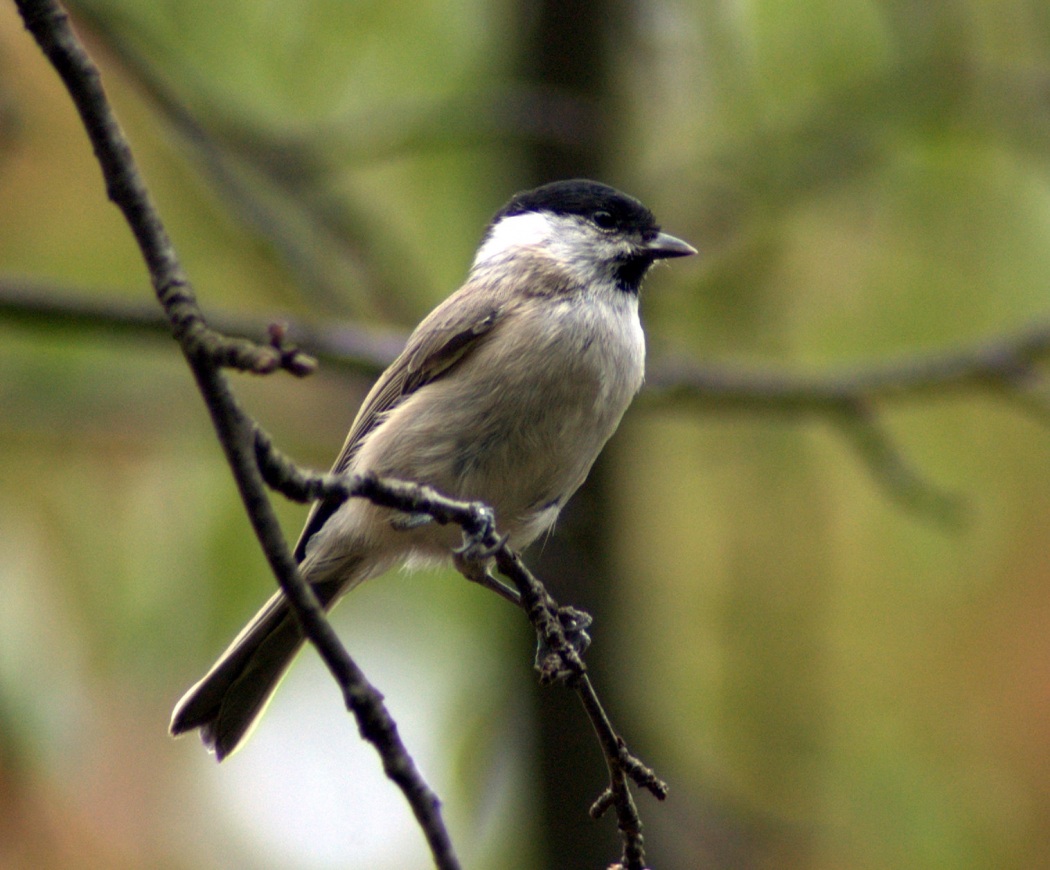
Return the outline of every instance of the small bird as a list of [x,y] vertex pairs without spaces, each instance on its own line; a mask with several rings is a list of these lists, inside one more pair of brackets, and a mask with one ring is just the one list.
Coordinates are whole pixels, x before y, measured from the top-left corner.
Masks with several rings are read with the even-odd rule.
[[[515,195],[489,222],[465,283],[427,316],[412,333],[402,353],[380,377],[363,402],[332,471],[348,475],[365,473],[426,484],[450,497],[483,502],[493,509],[497,528],[519,550],[551,528],[564,505],[581,484],[643,382],[645,341],[638,313],[640,283],[656,260],[696,254],[692,245],[661,231],[651,212],[638,201],[602,183],[581,179],[555,182]],[[456,545],[458,532],[419,515],[409,515],[354,498],[345,501],[321,500],[313,505],[294,552],[302,573],[326,608],[359,583],[401,562],[448,561]],[[282,592],[276,592],[210,669],[176,704],[170,727],[173,736],[199,728],[203,742],[221,761],[244,741],[305,640]]]

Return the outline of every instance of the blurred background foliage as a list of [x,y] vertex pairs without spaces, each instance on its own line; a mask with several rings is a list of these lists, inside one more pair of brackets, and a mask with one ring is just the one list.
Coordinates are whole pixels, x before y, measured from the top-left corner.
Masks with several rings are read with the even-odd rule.
[[[738,0],[734,2],[345,2],[341,0],[78,0],[71,5],[206,311],[362,325],[385,337],[411,326],[462,279],[485,220],[514,190],[561,175],[594,174],[637,195],[703,255],[654,274],[642,302],[653,360],[678,352],[701,361],[830,374],[900,357],[932,356],[1046,322],[1050,234],[1050,5],[1032,0]],[[633,748],[672,784],[666,805],[639,796],[654,868],[1033,868],[1050,857],[1050,427],[992,390],[880,406],[881,424],[925,484],[962,500],[958,522],[901,505],[826,420],[640,400],[538,562],[555,595],[598,614],[590,663],[612,714]],[[423,841],[311,652],[302,657],[245,750],[218,768],[191,738],[173,743],[164,732],[171,706],[272,588],[200,402],[172,342],[18,316],[6,308],[0,319],[0,857],[3,867],[428,867]],[[506,870],[605,866],[618,848],[611,820],[590,823],[585,808],[602,786],[601,758],[569,693],[535,689],[528,627],[509,607],[447,573],[394,574],[356,591],[335,620],[351,651],[380,687],[445,807],[466,866]],[[8,3],[0,6],[0,298],[14,281],[108,303],[148,302],[147,278],[126,227],[110,204],[70,102]],[[330,365],[308,381],[237,379],[243,399],[291,456],[324,469],[336,452],[370,377]],[[294,540],[304,509],[279,505]]]

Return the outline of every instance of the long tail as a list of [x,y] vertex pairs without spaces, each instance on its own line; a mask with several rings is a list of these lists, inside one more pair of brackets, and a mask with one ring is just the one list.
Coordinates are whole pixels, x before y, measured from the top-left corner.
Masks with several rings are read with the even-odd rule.
[[[303,645],[304,638],[283,594],[278,591],[245,627],[204,677],[181,697],[174,710],[170,726],[172,736],[200,728],[201,739],[220,761],[233,752],[248,735],[270,699],[281,679]],[[328,607],[346,586],[342,583],[315,584],[314,588],[323,606]]]

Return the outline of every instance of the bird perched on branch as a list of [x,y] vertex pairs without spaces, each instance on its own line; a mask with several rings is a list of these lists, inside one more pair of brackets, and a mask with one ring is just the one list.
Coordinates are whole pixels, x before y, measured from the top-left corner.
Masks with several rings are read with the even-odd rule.
[[[332,471],[347,474],[365,473],[428,484],[447,496],[485,503],[494,510],[497,527],[515,548],[523,548],[552,526],[563,506],[582,483],[643,381],[645,342],[637,308],[641,281],[656,260],[695,254],[693,246],[661,231],[650,211],[633,198],[598,182],[570,179],[517,194],[490,220],[465,283],[418,325],[401,354],[379,378],[360,408]],[[402,513],[355,498],[314,503],[294,552],[301,571],[326,609],[358,583],[406,560],[449,559],[456,545],[456,531],[419,515]],[[221,761],[242,743],[302,645],[304,637],[283,593],[278,591],[240,633],[205,676],[177,702],[170,728],[174,735],[199,728],[203,741]]]

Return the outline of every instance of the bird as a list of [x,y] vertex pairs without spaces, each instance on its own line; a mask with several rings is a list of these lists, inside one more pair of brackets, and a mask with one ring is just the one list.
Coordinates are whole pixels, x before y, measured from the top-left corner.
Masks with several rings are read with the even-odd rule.
[[[639,315],[639,291],[654,262],[698,253],[693,246],[661,230],[651,211],[635,199],[605,184],[581,178],[552,182],[514,195],[488,222],[465,282],[421,321],[394,362],[379,377],[359,409],[331,472],[350,476],[364,473],[428,485],[446,496],[487,504],[508,545],[520,550],[551,529],[567,501],[582,483],[643,382],[646,343]],[[363,498],[321,499],[313,504],[293,553],[301,572],[326,610],[356,585],[397,565],[450,561],[456,546],[456,531],[418,515],[380,507]],[[198,729],[204,745],[221,761],[243,744],[305,640],[283,592],[275,593],[206,673],[176,704],[169,727],[173,736]]]

